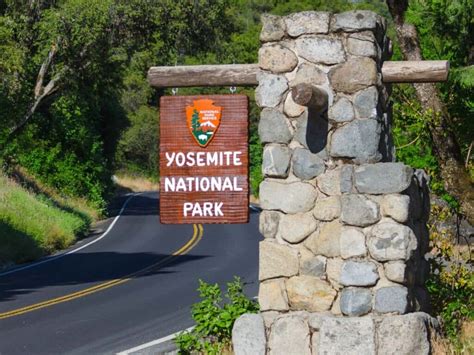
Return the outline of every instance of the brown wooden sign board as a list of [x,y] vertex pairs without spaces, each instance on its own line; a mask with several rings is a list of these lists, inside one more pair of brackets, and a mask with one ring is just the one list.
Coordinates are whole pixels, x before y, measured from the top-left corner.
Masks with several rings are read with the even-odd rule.
[[249,218],[248,147],[248,98],[244,95],[202,95],[200,96],[165,96],[160,99],[160,222],[167,224],[206,223],[247,223]]

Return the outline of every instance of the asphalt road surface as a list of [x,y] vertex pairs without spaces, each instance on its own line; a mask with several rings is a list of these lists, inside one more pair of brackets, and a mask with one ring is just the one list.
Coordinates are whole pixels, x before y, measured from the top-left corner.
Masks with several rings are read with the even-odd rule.
[[[199,300],[197,292],[198,279],[223,285],[237,275],[244,281],[246,293],[252,298],[258,292],[258,244],[260,237],[257,226],[258,213],[251,210],[250,224],[230,225],[161,225],[158,219],[158,194],[153,191],[130,197],[120,216],[106,234],[102,233],[81,241],[73,248],[71,253],[46,259],[44,263],[12,272],[0,274],[0,354],[112,354],[144,344],[192,326],[189,306]],[[104,229],[109,228],[112,221]]]

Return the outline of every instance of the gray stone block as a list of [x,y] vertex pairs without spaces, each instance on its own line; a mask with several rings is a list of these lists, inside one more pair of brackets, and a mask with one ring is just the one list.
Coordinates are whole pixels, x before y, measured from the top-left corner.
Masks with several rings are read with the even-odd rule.
[[258,132],[262,143],[289,143],[292,138],[292,134],[290,130],[289,124],[286,117],[279,111],[275,109],[270,108],[266,108],[261,111],[259,124],[258,127]]
[[340,195],[341,191],[340,190],[340,179],[341,169],[334,169],[326,171],[323,175],[318,176],[317,181],[317,185],[321,192],[327,195],[331,196],[336,195]]
[[333,64],[341,63],[345,61],[345,54],[343,44],[339,39],[335,39],[328,37],[307,37],[303,38],[296,39],[296,51],[298,55],[312,63]]
[[340,244],[341,225],[337,219],[333,221],[328,223],[322,224],[319,230],[313,233],[307,238],[305,242],[305,246],[315,254],[324,256],[329,257],[336,257],[340,255]]
[[375,162],[381,160],[381,155],[378,150],[380,138],[381,128],[380,123],[375,120],[367,119],[369,120],[359,120],[353,121],[337,129],[332,135],[330,147],[330,155],[337,158],[339,157],[350,158],[354,159],[357,163]]
[[340,179],[340,191],[342,194],[351,193],[353,189],[353,167],[350,165],[345,165],[341,168]]
[[392,218],[397,222],[404,223],[408,221],[409,215],[410,201],[410,197],[406,195],[391,194],[389,195],[385,195],[382,200],[381,205],[383,214]]
[[372,317],[349,318],[333,317],[326,317],[322,319],[319,335],[319,347],[317,348],[318,354],[326,355],[376,355],[375,334],[375,326]]
[[383,317],[378,327],[377,331],[378,347],[377,349],[379,354],[390,355],[426,355],[430,354],[430,333],[436,333],[437,321],[425,313],[412,313],[407,315],[397,316]]
[[336,101],[336,103],[331,106],[328,111],[328,119],[337,123],[344,122],[348,122],[353,120],[355,116],[353,106],[350,100],[344,97],[342,97]]
[[298,63],[298,59],[294,52],[289,49],[278,44],[269,45],[263,46],[259,49],[258,56],[258,62],[261,69],[270,71],[274,73],[280,73],[289,72],[293,70]]
[[324,221],[331,221],[339,217],[341,212],[341,205],[339,196],[331,196],[329,197],[321,197],[316,200],[316,204],[313,210],[313,214],[316,219]]
[[340,244],[340,249],[341,257],[345,259],[353,257],[364,257],[367,253],[367,249],[365,241],[365,237],[364,233],[360,230],[355,228],[349,227],[343,227],[341,231]]
[[377,57],[377,47],[374,41],[370,41],[363,39],[351,36],[348,40],[347,45],[349,53],[359,56],[363,56],[375,58]]
[[358,191],[362,193],[375,194],[381,194],[398,193],[404,191],[409,187],[412,180],[413,173],[413,169],[401,163],[379,163],[375,164],[368,164],[355,168],[354,174],[355,186]]
[[311,212],[306,213],[286,214],[281,217],[278,228],[277,237],[281,238],[286,241],[290,243],[299,243],[315,231],[317,227],[317,223]]
[[327,277],[333,287],[334,288],[338,290],[342,288],[340,282],[342,266],[344,261],[342,259],[338,258],[328,258],[327,261],[326,271]]
[[356,261],[348,260],[343,263],[341,271],[341,284],[345,286],[370,286],[375,285],[379,278],[376,265],[371,262]]
[[333,18],[331,22],[331,31],[340,31],[351,32],[367,30],[371,30],[375,31],[377,27],[377,23],[381,21],[380,16],[375,13],[376,12],[362,10],[350,11],[334,14]]
[[357,118],[366,119],[376,119],[378,116],[378,89],[374,86],[372,86],[359,92],[355,95],[354,102],[354,107],[356,114]]
[[289,354],[307,355],[311,355],[310,342],[310,330],[307,321],[302,317],[297,315],[289,314],[277,318],[273,323],[270,332],[268,347],[269,349],[268,354],[273,355],[291,355]]
[[389,287],[384,287],[376,290],[375,295],[375,311],[382,313],[390,313],[395,312],[400,314],[404,314],[407,310],[408,306],[408,292],[406,287],[400,286],[391,286]]
[[349,316],[360,316],[366,314],[370,312],[372,308],[372,294],[370,289],[362,288],[344,288],[342,292],[340,304],[340,308],[342,313]]
[[384,264],[384,268],[385,276],[391,281],[399,283],[405,283],[406,281],[406,266],[405,262],[401,261],[396,261],[392,262],[388,262]]
[[275,107],[281,102],[283,94],[287,91],[288,87],[288,83],[286,78],[282,75],[278,75],[262,72],[257,73],[257,77],[259,84],[255,91],[255,97],[257,104],[261,107]]
[[232,342],[235,355],[265,355],[266,351],[266,340],[264,323],[260,314],[244,314],[235,321],[232,332]]
[[303,275],[318,277],[322,277],[325,275],[326,265],[327,259],[324,257],[319,255],[308,258],[301,259],[300,264],[300,274]]
[[308,323],[311,329],[316,330],[314,331],[319,331],[323,322],[326,317],[333,317],[332,313],[328,312],[326,312],[310,313],[308,317]]
[[263,209],[276,210],[280,210],[286,213],[291,213],[306,212],[312,209],[317,196],[316,189],[310,184],[301,182],[287,183],[282,183],[271,180],[264,180],[260,186],[260,204]]
[[304,275],[289,278],[286,283],[288,298],[291,310],[301,310],[315,312],[325,311],[329,310],[337,294],[337,292],[332,288],[328,282],[315,277]]
[[260,213],[259,220],[259,230],[262,235],[266,238],[274,238],[277,232],[280,219],[283,214],[277,211],[269,211],[265,210]]
[[325,165],[323,160],[316,154],[311,153],[309,150],[301,148],[297,148],[293,151],[292,162],[292,166],[294,175],[304,180],[309,180],[321,174],[325,171]]
[[294,86],[301,83],[306,83],[314,85],[320,85],[325,83],[327,79],[327,74],[322,71],[314,65],[310,63],[303,63],[298,67],[295,78],[291,81],[291,85]]
[[288,300],[285,285],[284,279],[273,279],[275,280],[270,280],[260,283],[259,291],[258,296],[258,300],[260,307],[260,311],[268,311],[272,310],[277,311],[285,311],[289,310]]
[[285,17],[285,21],[287,29],[287,33],[292,37],[297,37],[304,34],[323,34],[328,33],[329,28],[330,12],[314,11],[304,11],[302,12],[294,13]]
[[379,221],[381,217],[379,207],[377,203],[367,198],[366,196],[358,194],[347,194],[341,196],[341,219],[345,224],[363,227],[373,224]]
[[262,171],[265,176],[276,177],[282,177],[284,178],[288,176],[291,154],[291,150],[286,146],[275,144],[269,144],[264,147],[262,167]]
[[273,278],[282,277],[289,277],[297,274],[299,269],[298,254],[296,250],[286,245],[284,245],[271,241],[265,240],[260,242],[259,259],[260,264],[259,267],[259,280],[261,281]]
[[383,221],[382,222],[372,227],[368,228],[367,233],[367,244],[371,257],[378,261],[403,260],[408,260],[417,246],[417,240],[412,230],[406,226],[395,222]]
[[329,75],[329,79],[335,91],[339,92],[354,93],[367,87],[377,84],[377,68],[376,63],[373,59],[365,57],[355,57],[350,59],[346,62],[331,69]]
[[268,14],[262,14],[261,19],[262,25],[262,29],[260,33],[260,41],[264,42],[277,41],[281,39],[285,36],[285,24],[283,19],[279,16],[272,15]]

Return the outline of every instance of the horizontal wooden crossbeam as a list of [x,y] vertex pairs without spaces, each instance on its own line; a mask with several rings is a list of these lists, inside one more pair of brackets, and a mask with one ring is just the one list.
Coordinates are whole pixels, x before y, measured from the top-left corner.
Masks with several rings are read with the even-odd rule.
[[[258,86],[257,74],[260,70],[258,64],[227,64],[225,65],[206,65],[184,66],[171,66],[151,67],[148,72],[148,80],[151,86],[159,88],[172,87],[196,87],[219,86]],[[383,63],[382,70],[382,75],[384,83],[402,83],[433,82],[446,81],[448,76],[449,68],[449,61],[439,60],[441,61],[387,61]]]
[[183,66],[171,66],[151,67],[148,72],[148,80],[151,86],[156,87],[196,87],[219,86],[258,86],[257,76],[259,69],[258,64],[232,64],[230,65],[205,65]]
[[435,61],[387,61],[383,63],[382,70],[382,76],[383,82],[390,83],[409,83],[432,82],[439,82],[446,81],[448,77],[449,67],[449,61],[441,60],[437,60]]

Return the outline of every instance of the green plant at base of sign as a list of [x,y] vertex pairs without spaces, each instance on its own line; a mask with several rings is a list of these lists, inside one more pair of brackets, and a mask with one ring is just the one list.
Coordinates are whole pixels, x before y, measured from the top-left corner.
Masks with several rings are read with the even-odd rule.
[[227,283],[227,292],[225,295],[227,301],[223,302],[221,290],[218,284],[211,285],[199,279],[199,290],[201,301],[192,306],[192,316],[196,324],[195,328],[192,331],[180,333],[175,339],[180,354],[200,353],[213,354],[220,354],[231,351],[231,342],[232,328],[235,321],[239,316],[245,313],[256,313],[259,309],[257,303],[247,298],[243,292],[243,286],[239,277],[235,277],[232,282]]

